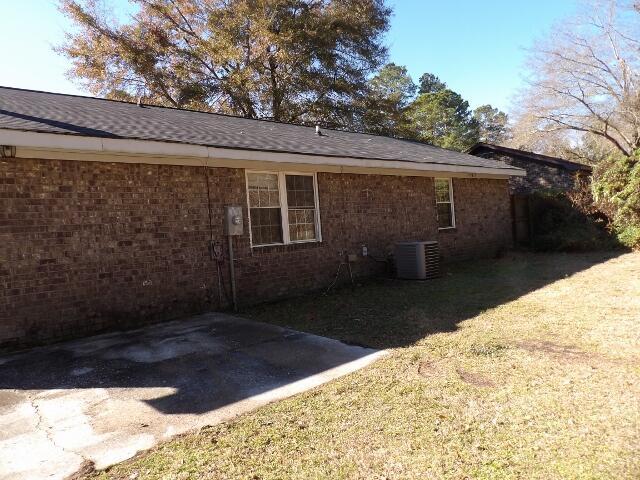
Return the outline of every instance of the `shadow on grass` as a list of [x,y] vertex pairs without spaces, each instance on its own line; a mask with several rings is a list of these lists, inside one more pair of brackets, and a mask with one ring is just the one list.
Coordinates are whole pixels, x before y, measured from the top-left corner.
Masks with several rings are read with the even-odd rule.
[[346,287],[326,296],[316,294],[247,309],[241,313],[246,317],[338,339],[347,343],[378,348],[388,348],[408,346],[434,333],[455,331],[460,322],[473,317],[486,310],[514,300],[528,293],[618,256],[622,251],[573,254],[511,254],[503,258],[450,265],[442,278],[429,281],[411,281],[384,279],[370,281],[359,287]]
[[158,398],[142,400],[163,414],[205,413],[284,386],[370,355],[371,350],[348,347],[340,343],[278,328],[275,324],[337,339],[350,344],[380,348],[408,346],[434,333],[454,331],[462,321],[549,284],[617,256],[620,252],[579,254],[514,254],[498,260],[473,261],[450,266],[441,279],[422,282],[393,280],[389,279],[370,281],[361,287],[345,288],[327,296],[313,295],[247,309],[241,314],[266,323],[251,322],[235,317],[205,315],[126,332],[118,332],[54,345],[0,358],[0,407],[16,405],[15,391],[71,390],[97,388],[133,389],[163,387],[172,391]]

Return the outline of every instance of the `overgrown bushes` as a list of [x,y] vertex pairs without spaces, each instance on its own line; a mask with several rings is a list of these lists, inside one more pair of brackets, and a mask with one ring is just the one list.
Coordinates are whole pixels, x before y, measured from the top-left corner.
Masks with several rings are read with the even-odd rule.
[[532,230],[531,235],[533,248],[542,251],[581,251],[625,247],[640,250],[640,151],[629,157],[614,153],[598,163],[594,168],[591,183],[587,180],[579,181],[572,192],[537,192],[531,196],[530,210]]
[[590,202],[584,199],[584,192],[575,192],[568,194],[564,192],[547,191],[534,193],[530,198],[530,208],[532,231],[532,246],[535,250],[563,252],[612,249],[620,246],[616,237],[609,231],[607,218],[590,206]]
[[595,202],[599,209],[604,212],[611,221],[612,229],[621,243],[629,248],[640,249],[640,150],[630,157],[619,155],[611,155],[601,162],[594,168],[593,181],[593,191]]

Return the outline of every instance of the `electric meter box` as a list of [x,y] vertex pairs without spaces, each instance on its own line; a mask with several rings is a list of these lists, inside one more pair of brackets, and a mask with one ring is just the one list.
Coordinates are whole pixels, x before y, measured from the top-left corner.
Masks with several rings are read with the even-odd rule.
[[224,227],[226,235],[235,236],[243,235],[243,215],[241,206],[225,206]]

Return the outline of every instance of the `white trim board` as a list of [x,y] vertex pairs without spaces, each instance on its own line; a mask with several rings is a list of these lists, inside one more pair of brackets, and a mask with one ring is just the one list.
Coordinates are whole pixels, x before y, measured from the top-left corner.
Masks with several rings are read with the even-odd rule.
[[377,174],[403,176],[436,176],[444,174],[456,177],[503,178],[526,175],[525,171],[516,167],[495,168],[386,160],[364,159],[260,151],[212,147],[157,141],[105,138],[0,129],[0,144],[17,146],[16,157],[86,161],[161,164],[178,165],[203,165],[233,168],[265,168],[281,170],[297,169],[302,171]]

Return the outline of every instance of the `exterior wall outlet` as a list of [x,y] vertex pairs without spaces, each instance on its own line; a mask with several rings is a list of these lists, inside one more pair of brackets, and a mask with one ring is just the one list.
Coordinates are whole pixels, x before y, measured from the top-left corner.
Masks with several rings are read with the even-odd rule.
[[363,257],[367,257],[368,255],[368,247],[366,245],[362,245],[362,255]]

